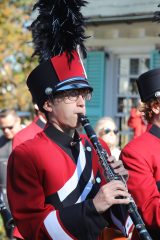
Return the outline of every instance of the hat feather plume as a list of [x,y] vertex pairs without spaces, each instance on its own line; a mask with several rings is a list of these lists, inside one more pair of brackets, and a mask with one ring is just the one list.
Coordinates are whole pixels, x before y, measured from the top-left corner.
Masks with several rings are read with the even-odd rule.
[[40,62],[46,61],[52,57],[59,55],[66,51],[69,62],[71,62],[73,58],[73,53],[72,55],[73,50],[77,50],[78,46],[84,58],[86,57],[86,49],[84,45],[84,40],[86,39],[84,25],[85,27],[85,19],[81,12],[81,7],[84,7],[87,3],[87,1],[81,0],[38,0],[34,6],[32,10],[38,10],[38,14],[36,18],[31,25],[32,36],[33,40],[34,48],[35,50],[33,55],[38,55]]

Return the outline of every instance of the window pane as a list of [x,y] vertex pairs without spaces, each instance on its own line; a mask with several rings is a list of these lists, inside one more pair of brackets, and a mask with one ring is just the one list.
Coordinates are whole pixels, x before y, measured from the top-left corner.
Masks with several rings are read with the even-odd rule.
[[118,109],[118,113],[127,113],[129,108],[129,104],[130,106],[129,101],[131,100],[124,97],[119,97],[118,100],[118,106],[117,104],[118,108],[117,111]]
[[130,78],[129,82],[130,80],[129,88],[129,92],[132,94],[138,94],[138,90],[136,80],[138,79],[134,78]]
[[150,59],[145,59],[145,65],[149,71],[150,68]]
[[128,88],[129,82],[128,81],[128,77],[127,77],[123,76],[125,77],[120,77],[119,82],[119,94],[126,94],[127,91],[128,93]]
[[131,75],[135,75],[139,74],[139,59],[130,59],[130,73]]
[[118,108],[117,110],[119,114],[120,113],[124,111],[124,98],[118,98],[118,105],[117,103]]
[[120,76],[124,76],[128,75],[129,71],[129,59],[127,58],[122,58],[120,59],[119,68],[119,72]]
[[144,58],[143,57],[140,61],[140,74],[145,72],[149,70],[150,68],[150,59]]
[[128,126],[128,116],[124,116],[126,117],[120,117],[119,120],[120,125],[119,130],[120,128],[119,141],[119,147],[120,145],[122,149],[126,144],[127,143],[132,139],[133,135],[133,131],[130,130]]

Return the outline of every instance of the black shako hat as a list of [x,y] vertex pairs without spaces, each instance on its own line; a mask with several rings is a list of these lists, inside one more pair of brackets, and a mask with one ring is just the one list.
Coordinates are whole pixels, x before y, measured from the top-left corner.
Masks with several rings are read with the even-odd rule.
[[140,95],[141,99],[142,102],[146,102],[153,98],[155,98],[160,97],[160,68],[156,69],[154,69],[146,72],[139,76],[138,80],[137,81],[138,90]]
[[42,110],[43,105],[50,95],[54,96],[55,93],[62,91],[73,89],[88,89],[93,92],[93,88],[89,85],[83,64],[81,60],[80,56],[77,51],[73,51],[72,53],[73,55],[73,59],[69,65],[67,55],[65,52],[59,56],[56,56],[42,63],[35,68],[30,74],[27,80],[27,85],[31,93],[32,97],[37,104],[40,109]]
[[36,19],[32,22],[31,27],[34,49],[34,55],[38,55],[40,64],[31,72],[27,80],[27,85],[31,93],[32,97],[37,104],[40,110],[43,111],[43,103],[49,98],[54,97],[54,94],[61,91],[72,89],[88,89],[92,92],[93,88],[88,84],[87,78],[80,54],[85,58],[87,54],[84,44],[84,40],[86,39],[84,27],[84,18],[80,10],[88,3],[84,0],[53,0],[49,1],[43,0],[37,0],[32,10],[37,10]]

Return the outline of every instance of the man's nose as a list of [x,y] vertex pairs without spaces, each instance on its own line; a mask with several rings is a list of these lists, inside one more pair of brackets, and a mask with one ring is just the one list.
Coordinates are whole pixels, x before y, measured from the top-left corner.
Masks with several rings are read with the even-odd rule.
[[9,132],[9,129],[8,128],[4,128],[3,131],[5,133]]
[[83,95],[80,94],[78,97],[78,100],[83,101],[85,104],[85,97],[84,99]]
[[77,101],[77,103],[81,105],[85,105],[85,100],[83,96],[81,95],[79,95]]

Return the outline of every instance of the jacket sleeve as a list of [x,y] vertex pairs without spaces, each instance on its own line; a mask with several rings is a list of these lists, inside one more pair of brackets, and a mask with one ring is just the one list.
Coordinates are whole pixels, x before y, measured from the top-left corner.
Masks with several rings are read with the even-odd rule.
[[122,150],[120,158],[124,161],[124,165],[129,171],[129,179],[127,183],[129,191],[133,197],[139,209],[139,211],[143,219],[146,224],[147,225],[152,228],[158,227],[159,229],[160,223],[160,196],[152,170],[150,166],[148,164],[146,160],[141,154],[137,147],[136,148],[132,145],[129,144]]
[[14,148],[22,143],[21,142],[18,135],[17,133],[13,139],[12,144],[12,149],[16,149]]
[[68,207],[57,210],[51,204],[45,204],[45,198],[43,182],[40,180],[37,167],[32,160],[32,155],[20,144],[12,153],[8,161],[7,176],[7,186],[8,198],[11,211],[20,232],[25,239],[31,240],[54,239],[58,240],[81,239],[92,240],[96,239],[102,230],[106,225],[105,219],[98,213],[94,207],[92,200],[88,200]]

